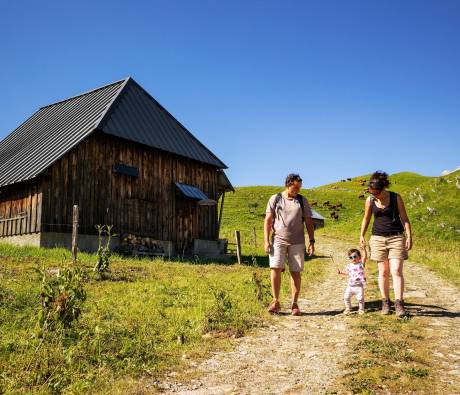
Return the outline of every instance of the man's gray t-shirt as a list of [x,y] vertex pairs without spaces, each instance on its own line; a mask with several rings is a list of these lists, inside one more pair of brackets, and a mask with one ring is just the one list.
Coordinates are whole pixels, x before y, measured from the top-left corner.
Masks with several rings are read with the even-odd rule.
[[[267,205],[266,213],[273,213],[274,228],[274,240],[277,241],[288,244],[300,244],[305,243],[303,218],[302,220],[301,207],[299,202],[296,198],[286,199],[283,193],[277,204],[276,213],[273,212],[275,202],[277,195],[271,196]],[[304,209],[303,216],[312,216],[312,212],[310,207],[306,198],[302,196]]]

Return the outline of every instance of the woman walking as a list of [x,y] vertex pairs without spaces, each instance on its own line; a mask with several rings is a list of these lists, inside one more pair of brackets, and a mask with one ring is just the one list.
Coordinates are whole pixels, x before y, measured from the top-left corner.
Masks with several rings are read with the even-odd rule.
[[412,247],[411,225],[401,196],[387,189],[391,183],[386,172],[377,171],[371,177],[368,185],[371,196],[366,200],[364,217],[362,223],[360,241],[361,245],[364,249],[366,243],[365,236],[372,214],[375,216],[370,241],[371,259],[378,262],[379,276],[378,281],[382,299],[382,314],[390,314],[389,284],[389,273],[392,277],[395,299],[395,311],[397,316],[403,316],[405,313],[403,299],[404,286],[403,267],[404,260],[408,258],[408,252]]

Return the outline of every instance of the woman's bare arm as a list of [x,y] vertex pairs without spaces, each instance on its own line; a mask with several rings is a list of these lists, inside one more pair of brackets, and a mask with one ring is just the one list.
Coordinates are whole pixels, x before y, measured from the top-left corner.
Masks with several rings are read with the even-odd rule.
[[365,237],[370,221],[372,214],[371,205],[371,201],[370,197],[366,200],[365,205],[365,211],[361,226],[360,241],[361,247],[365,248],[366,244]]
[[411,226],[403,200],[399,194],[397,196],[397,203],[400,217],[404,227],[406,235],[406,249],[409,250],[412,248],[412,235]]

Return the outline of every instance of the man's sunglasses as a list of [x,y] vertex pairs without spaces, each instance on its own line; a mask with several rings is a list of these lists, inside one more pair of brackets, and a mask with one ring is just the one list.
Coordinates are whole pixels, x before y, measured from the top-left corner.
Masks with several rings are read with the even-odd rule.
[[355,259],[359,257],[359,256],[355,254],[356,255],[351,255],[350,254],[349,259]]

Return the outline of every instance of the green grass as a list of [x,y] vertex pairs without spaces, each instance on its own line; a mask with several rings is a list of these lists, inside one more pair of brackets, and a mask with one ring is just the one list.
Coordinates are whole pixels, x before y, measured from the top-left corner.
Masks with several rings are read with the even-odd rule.
[[[62,249],[19,248],[0,244],[0,393],[120,393],[145,391],[140,386],[154,381],[170,368],[182,369],[189,359],[203,358],[212,350],[229,346],[229,337],[247,332],[270,319],[265,310],[270,298],[267,258],[262,249],[264,212],[269,196],[283,189],[276,187],[245,187],[227,195],[221,232],[221,236],[233,240],[235,230],[241,230],[244,266],[195,262],[172,262],[114,258],[107,281],[97,281],[91,271],[97,257],[90,254],[79,254],[80,263],[88,274],[86,288],[88,296],[80,319],[74,327],[63,334],[42,342],[37,336],[40,280],[34,269],[38,264],[52,269],[70,259],[70,253]],[[402,194],[413,224],[415,246],[410,258],[426,265],[456,285],[460,285],[460,209],[459,189],[454,185],[458,172],[444,177],[425,177],[410,173],[393,174],[394,190]],[[369,374],[355,375],[346,384],[349,390],[378,387],[380,381],[404,381],[422,383],[431,375],[424,356],[411,353],[410,349],[421,349],[424,336],[412,321],[389,320],[382,323],[379,316],[371,314],[363,320],[357,331],[370,331],[364,341],[355,345],[355,352],[360,355],[359,370]],[[342,238],[357,244],[364,203],[358,196],[364,188],[356,181],[364,177],[358,177],[349,182],[341,182],[303,191],[309,200],[318,202],[317,210],[328,219],[329,211],[321,204],[326,200],[344,205],[337,223],[329,219],[324,229],[318,230],[322,235]],[[318,258],[305,267],[304,286],[323,272]],[[402,365],[389,375],[379,362],[382,358]],[[287,296],[289,281],[283,280],[283,295]],[[399,331],[403,334],[392,340],[390,334]],[[427,206],[435,208],[435,214],[428,213]],[[389,336],[380,336],[376,326]],[[256,228],[256,241],[252,236]]]
[[429,337],[425,332],[424,327],[421,323],[424,317],[412,317],[398,318],[393,315],[389,316],[382,316],[379,311],[380,305],[380,300],[377,282],[377,270],[374,266],[368,274],[369,283],[366,292],[366,308],[368,312],[362,316],[352,316],[348,317],[353,334],[348,343],[351,353],[346,361],[342,362],[342,367],[346,373],[339,381],[345,392],[357,394],[399,393],[425,393],[444,392],[432,372],[437,370],[431,364],[431,358],[430,353],[426,346]]
[[[40,279],[34,268],[39,264],[51,269],[60,266],[63,260],[69,258],[69,251],[53,249],[22,248],[0,245],[0,393],[121,393],[141,391],[140,385],[152,383],[166,371],[186,365],[189,359],[201,359],[211,350],[228,347],[231,336],[239,336],[271,319],[265,309],[271,298],[268,271],[260,266],[243,265],[196,264],[188,262],[170,262],[114,258],[108,278],[104,281],[97,281],[91,270],[96,259],[94,255],[80,253],[81,263],[88,276],[86,284],[87,297],[80,319],[73,328],[58,336],[50,335],[44,343],[37,336],[37,316],[39,309]],[[304,276],[305,283],[321,272],[321,264],[307,266]],[[287,297],[288,280],[284,279],[283,293]]]
[[[414,247],[410,254],[410,259],[424,264],[455,285],[460,287],[460,189],[456,187],[456,177],[460,177],[460,170],[443,177],[427,177],[412,173],[399,173],[391,176],[392,185],[391,189],[401,194],[405,202],[413,230]],[[368,179],[369,175],[364,175],[345,182],[339,182],[301,191],[312,202],[317,202],[318,206],[313,208],[327,219],[325,228],[318,230],[319,234],[343,239],[358,245],[360,227],[364,208],[364,201],[358,198],[365,188],[358,180]],[[243,253],[262,255],[263,227],[263,218],[269,196],[284,190],[280,187],[259,186],[237,188],[235,193],[226,195],[221,236],[234,240],[233,230],[240,230],[243,246]],[[323,204],[326,200],[334,204],[341,202],[344,207],[338,211],[339,221],[330,220],[330,212]],[[254,247],[253,228],[256,228],[258,248]],[[431,214],[426,207],[434,208],[435,212]]]

